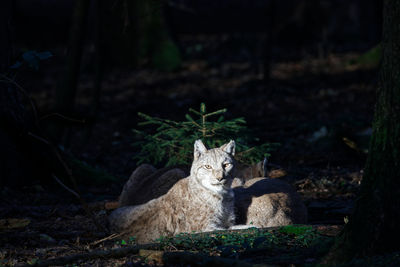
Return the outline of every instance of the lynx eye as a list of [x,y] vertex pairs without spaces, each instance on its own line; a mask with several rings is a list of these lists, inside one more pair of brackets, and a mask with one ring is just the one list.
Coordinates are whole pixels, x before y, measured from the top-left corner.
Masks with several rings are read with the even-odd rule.
[[209,165],[208,165],[203,166],[207,169],[211,169],[213,168]]
[[225,168],[227,168],[231,166],[231,163],[224,163],[223,166]]

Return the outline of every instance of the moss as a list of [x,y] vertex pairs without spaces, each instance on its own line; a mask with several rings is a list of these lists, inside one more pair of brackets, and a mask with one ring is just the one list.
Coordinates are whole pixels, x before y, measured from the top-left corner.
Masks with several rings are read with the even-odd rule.
[[352,64],[360,65],[367,68],[374,68],[378,67],[381,61],[382,57],[382,48],[381,44],[378,44],[370,49],[366,52],[351,62],[349,63]]

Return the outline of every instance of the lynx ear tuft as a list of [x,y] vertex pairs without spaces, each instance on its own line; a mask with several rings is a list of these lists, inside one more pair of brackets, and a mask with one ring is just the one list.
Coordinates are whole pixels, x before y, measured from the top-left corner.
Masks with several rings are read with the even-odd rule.
[[207,150],[207,149],[203,143],[200,139],[199,139],[195,141],[194,146],[194,159],[198,159],[199,158],[201,154],[205,153]]
[[221,146],[220,149],[221,149],[225,152],[233,156],[235,155],[235,142],[236,141],[232,140],[230,142]]

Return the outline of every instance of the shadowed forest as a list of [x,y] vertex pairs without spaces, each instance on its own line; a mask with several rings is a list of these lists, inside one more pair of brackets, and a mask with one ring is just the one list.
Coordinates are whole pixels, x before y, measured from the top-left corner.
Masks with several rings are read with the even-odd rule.
[[[197,1],[177,0],[111,0],[43,1],[2,0],[0,8],[0,266],[256,266],[315,266],[321,263],[327,266],[400,266],[398,246],[385,246],[388,236],[399,237],[395,226],[399,220],[399,182],[391,179],[399,174],[399,120],[400,82],[397,70],[400,42],[392,25],[400,20],[400,9],[395,0],[376,1],[232,0]],[[176,238],[163,237],[151,244],[136,244],[134,237],[127,239],[109,231],[107,217],[118,205],[118,198],[126,181],[140,163],[148,163],[159,169],[178,166],[188,174],[193,154],[194,135],[181,133],[177,123],[170,140],[154,135],[161,124],[142,123],[151,120],[192,121],[203,102],[207,112],[221,111],[210,119],[222,123],[240,118],[240,122],[219,139],[215,129],[210,129],[210,144],[221,144],[233,139],[242,147],[241,168],[256,169],[269,178],[285,180],[299,193],[308,211],[308,223],[304,225],[216,232],[209,234],[179,234]],[[369,195],[372,183],[379,203],[363,219],[358,215]],[[188,146],[181,150],[175,150],[174,136]],[[359,240],[345,244],[346,253],[341,254],[338,248],[343,240]],[[365,239],[356,239],[356,228],[364,229]],[[358,221],[377,226],[369,232]],[[375,140],[384,140],[383,151],[370,155],[382,144]],[[383,214],[390,214],[377,223],[369,217],[383,218]],[[379,135],[380,129],[387,129],[383,139]],[[258,169],[266,157],[266,169]],[[255,152],[246,160],[246,150]]]

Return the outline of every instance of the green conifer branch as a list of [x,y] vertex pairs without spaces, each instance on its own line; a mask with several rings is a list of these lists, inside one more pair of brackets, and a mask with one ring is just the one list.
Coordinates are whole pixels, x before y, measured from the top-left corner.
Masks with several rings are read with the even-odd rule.
[[[197,120],[187,113],[185,116],[186,121],[174,121],[155,117],[142,113],[137,115],[145,120],[137,124],[140,126],[147,125],[158,125],[151,132],[132,129],[138,139],[132,146],[139,148],[139,152],[134,156],[138,164],[146,162],[157,165],[158,164],[169,166],[180,164],[189,165],[192,159],[193,144],[195,140],[202,139],[208,147],[214,147],[219,146],[232,139],[235,139],[237,144],[237,153],[236,158],[243,163],[248,164],[252,164],[263,159],[277,144],[265,143],[255,147],[254,140],[259,140],[251,135],[246,126],[246,120],[242,117],[236,118],[229,120],[225,120],[223,114],[227,112],[226,108],[207,113],[205,104],[201,103],[199,111],[190,108],[188,111],[197,116]],[[216,121],[211,121],[210,118],[219,115]]]

